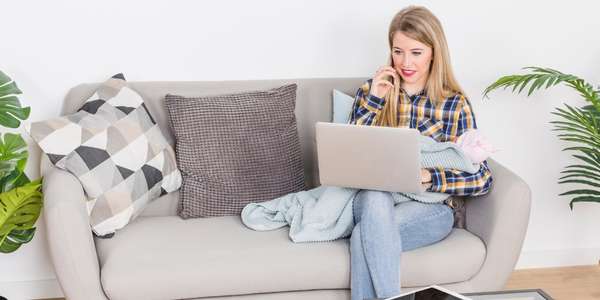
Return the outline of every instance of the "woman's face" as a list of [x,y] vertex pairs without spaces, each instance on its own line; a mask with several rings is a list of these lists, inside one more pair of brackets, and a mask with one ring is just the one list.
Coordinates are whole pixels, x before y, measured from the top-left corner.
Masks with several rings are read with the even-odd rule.
[[399,31],[393,35],[392,46],[392,52],[393,66],[406,84],[423,86],[424,87],[427,81],[428,76],[432,59],[432,48],[416,40],[412,39]]

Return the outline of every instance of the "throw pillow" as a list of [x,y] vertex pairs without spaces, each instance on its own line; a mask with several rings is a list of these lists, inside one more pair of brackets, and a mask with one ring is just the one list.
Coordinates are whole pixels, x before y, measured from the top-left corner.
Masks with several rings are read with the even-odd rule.
[[349,123],[352,110],[354,102],[354,98],[344,93],[334,89],[333,92],[333,123]]
[[275,89],[206,97],[187,98],[175,95],[167,95],[165,101],[176,140],[176,156],[183,178],[178,213],[182,218],[238,215],[247,203],[268,201],[289,193],[305,190],[305,181],[295,114],[296,84],[291,84]]
[[140,213],[146,204],[162,195],[177,190],[181,184],[181,175],[177,168],[173,150],[164,137],[143,101],[141,96],[128,87],[123,74],[117,74],[101,85],[76,113],[69,115],[29,124],[26,129],[55,166],[74,174],[80,181],[88,198],[87,205],[92,229],[95,234],[102,237],[110,237],[117,230],[123,227]]

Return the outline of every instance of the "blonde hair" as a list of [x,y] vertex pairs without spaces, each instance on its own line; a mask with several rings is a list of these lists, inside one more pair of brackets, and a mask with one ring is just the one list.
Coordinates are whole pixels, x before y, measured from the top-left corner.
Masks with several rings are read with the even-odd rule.
[[[458,93],[465,95],[455,78],[451,66],[449,52],[445,35],[440,22],[429,10],[424,7],[416,6],[410,6],[403,9],[396,14],[392,20],[389,27],[388,37],[390,50],[390,63],[393,64],[391,57],[393,42],[393,37],[396,32],[401,32],[410,38],[418,41],[432,48],[432,60],[428,77],[425,89],[433,104],[436,106],[446,98]],[[378,118],[376,124],[381,126],[398,127],[397,113],[399,97],[405,97],[401,93],[400,88],[402,81],[401,76],[399,82],[394,82],[394,89],[387,93],[386,100],[382,113],[382,117]]]

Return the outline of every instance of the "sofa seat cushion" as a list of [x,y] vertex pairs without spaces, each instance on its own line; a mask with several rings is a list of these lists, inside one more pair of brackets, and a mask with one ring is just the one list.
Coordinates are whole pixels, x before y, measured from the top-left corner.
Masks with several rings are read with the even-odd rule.
[[[103,289],[110,299],[173,299],[321,289],[348,289],[350,285],[349,240],[345,239],[322,243],[294,243],[290,241],[287,228],[265,232],[254,231],[245,227],[238,216],[230,216],[184,220],[176,216],[139,217],[111,239],[95,239],[100,262]],[[467,281],[479,271],[485,257],[485,247],[479,238],[462,229],[455,229],[446,239],[433,245],[404,253],[402,260],[402,285],[406,287]]]

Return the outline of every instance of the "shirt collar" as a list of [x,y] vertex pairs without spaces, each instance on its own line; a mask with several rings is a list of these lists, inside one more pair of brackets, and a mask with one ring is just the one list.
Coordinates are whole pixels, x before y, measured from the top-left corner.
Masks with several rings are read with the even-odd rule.
[[419,92],[412,95],[409,94],[402,88],[399,89],[405,94],[410,97],[419,96],[425,95],[426,91],[425,87],[424,89],[423,89]]

